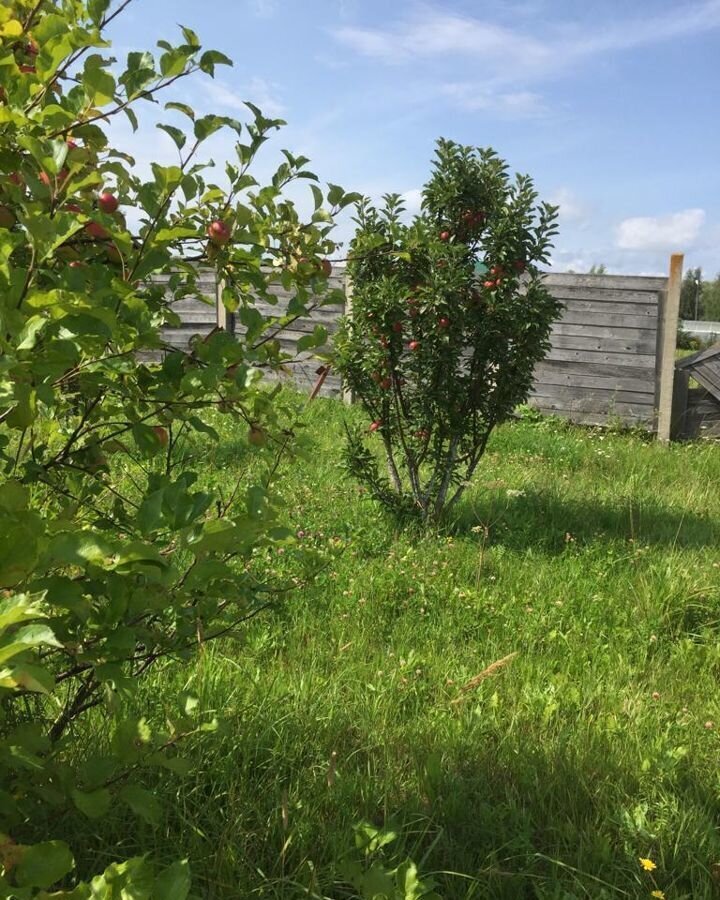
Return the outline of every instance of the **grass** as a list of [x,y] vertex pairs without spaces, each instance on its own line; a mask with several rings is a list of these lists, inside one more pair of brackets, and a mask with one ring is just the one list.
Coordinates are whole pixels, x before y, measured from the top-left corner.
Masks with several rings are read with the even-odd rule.
[[[720,863],[720,785],[717,762],[720,745],[720,449],[707,443],[660,447],[639,436],[576,429],[552,422],[520,421],[498,429],[451,534],[401,532],[339,472],[342,415],[360,416],[332,401],[317,401],[306,418],[315,448],[306,461],[288,468],[281,485],[291,525],[331,560],[315,583],[249,624],[240,641],[212,646],[192,668],[175,665],[155,674],[144,698],[158,721],[176,689],[189,688],[224,722],[217,735],[185,749],[193,764],[188,776],[159,778],[154,787],[168,814],[162,828],[128,822],[121,812],[86,837],[88,865],[136,852],[191,859],[197,897],[336,898],[357,896],[343,879],[343,862],[360,858],[351,826],[363,820],[392,829],[398,837],[382,851],[388,867],[410,855],[424,874],[432,875],[442,898],[495,898],[499,900],[648,897],[657,889],[673,900],[717,898]],[[247,459],[245,445],[229,434],[208,467],[230,477]],[[461,687],[508,654],[518,654],[464,693]],[[658,865],[651,874],[639,865],[641,856]]]

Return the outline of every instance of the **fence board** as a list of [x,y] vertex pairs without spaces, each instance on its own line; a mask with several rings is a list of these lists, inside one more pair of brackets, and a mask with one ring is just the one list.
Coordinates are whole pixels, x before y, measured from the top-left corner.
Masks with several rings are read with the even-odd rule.
[[[557,288],[564,289],[588,288],[596,290],[604,290],[658,293],[666,288],[668,280],[664,277],[605,275],[590,275],[563,273],[548,273],[544,279],[544,283],[555,296]],[[561,295],[558,290],[557,295]]]
[[612,339],[632,342],[637,341],[647,341],[652,344],[656,339],[656,329],[646,328],[636,328],[609,326],[590,324],[566,323],[564,318],[553,326],[552,334],[583,337],[595,337],[603,339]]
[[558,402],[565,402],[571,404],[584,404],[588,402],[602,404],[607,408],[618,403],[623,403],[646,407],[653,407],[654,399],[654,394],[624,390],[589,387],[582,387],[577,385],[565,386],[544,383],[534,385],[531,395],[546,398],[551,398]]

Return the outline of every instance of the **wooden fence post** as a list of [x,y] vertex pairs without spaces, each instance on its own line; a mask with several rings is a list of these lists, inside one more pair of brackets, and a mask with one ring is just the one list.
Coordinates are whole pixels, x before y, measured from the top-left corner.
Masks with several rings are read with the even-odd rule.
[[230,332],[232,328],[232,316],[228,311],[223,302],[222,297],[224,283],[223,279],[216,282],[216,324],[218,328]]
[[[352,317],[352,306],[353,288],[352,281],[346,269],[345,272],[345,316]],[[353,403],[353,395],[351,390],[343,381],[342,386],[342,399],[345,404],[349,405]]]
[[671,255],[668,285],[661,302],[661,319],[659,323],[658,346],[657,439],[665,444],[671,440],[673,399],[673,388],[675,368],[675,357],[684,257],[680,253]]

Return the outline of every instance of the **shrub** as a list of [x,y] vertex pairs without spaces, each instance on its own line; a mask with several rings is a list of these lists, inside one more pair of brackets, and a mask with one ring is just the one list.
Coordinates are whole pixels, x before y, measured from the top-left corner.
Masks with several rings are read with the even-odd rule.
[[356,234],[352,244],[349,271],[353,287],[352,316],[345,320],[336,340],[337,364],[349,386],[372,420],[369,429],[382,443],[389,475],[381,475],[376,455],[358,432],[350,433],[345,460],[350,471],[369,487],[374,496],[394,511],[436,520],[455,505],[480,461],[493,428],[525,400],[531,388],[534,365],[546,354],[551,323],[559,315],[559,305],[543,287],[538,265],[547,262],[557,214],[551,205],[539,203],[531,179],[526,176],[509,177],[507,165],[490,149],[477,149],[439,140],[432,176],[423,191],[422,212],[404,225],[399,195],[387,195],[380,210],[365,200],[358,205]]
[[[172,100],[160,125],[178,146],[177,164],[154,164],[147,180],[134,173],[132,157],[110,145],[102,126],[121,113],[137,126],[136,107],[187,77],[231,62],[183,27],[179,43],[159,42],[160,54],[130,53],[119,72],[107,52],[106,26],[128,3],[109,9],[109,0],[50,3],[10,0],[0,10],[0,621],[0,897],[26,898],[72,880],[73,856],[57,824],[73,814],[97,819],[118,803],[151,824],[159,820],[158,801],[141,784],[147,768],[181,770],[180,739],[211,727],[196,715],[193,698],[178,698],[177,711],[159,731],[125,711],[144,674],[161,659],[189,659],[207,640],[230,633],[272,597],[262,559],[267,547],[289,538],[271,488],[279,456],[288,452],[292,434],[276,431],[273,395],[258,383],[262,367],[282,365],[284,356],[274,335],[284,323],[264,319],[252,304],[257,296],[273,302],[270,289],[277,281],[295,292],[289,316],[303,313],[312,293],[325,291],[332,212],[353,199],[332,185],[328,197],[314,184],[315,210],[310,223],[302,223],[284,188],[299,179],[314,179],[306,159],[289,154],[264,187],[249,174],[259,148],[282,123],[265,117],[251,103],[249,124],[216,115],[198,116],[186,103]],[[161,328],[180,323],[171,303],[199,293],[199,265],[210,264],[224,283],[223,300],[248,329],[240,343],[220,330],[194,341],[189,353],[164,353]],[[190,888],[183,862],[161,871],[136,858],[115,864],[92,882],[51,895],[77,898],[123,896],[182,899]],[[268,458],[255,483],[244,476],[232,485],[205,471],[203,445],[218,438],[211,424],[220,414],[231,416]],[[237,133],[236,158],[225,166],[222,187],[211,180],[200,154],[205,140],[221,128]],[[101,739],[77,744],[82,718],[92,710]]]

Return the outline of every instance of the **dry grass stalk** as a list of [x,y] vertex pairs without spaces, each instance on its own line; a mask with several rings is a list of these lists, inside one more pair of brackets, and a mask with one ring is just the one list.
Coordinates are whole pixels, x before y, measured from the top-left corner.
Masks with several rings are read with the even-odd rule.
[[465,694],[474,689],[487,678],[495,674],[506,666],[511,661],[518,656],[518,652],[516,651],[494,662],[459,688],[462,694],[451,702],[456,705],[463,699]]

